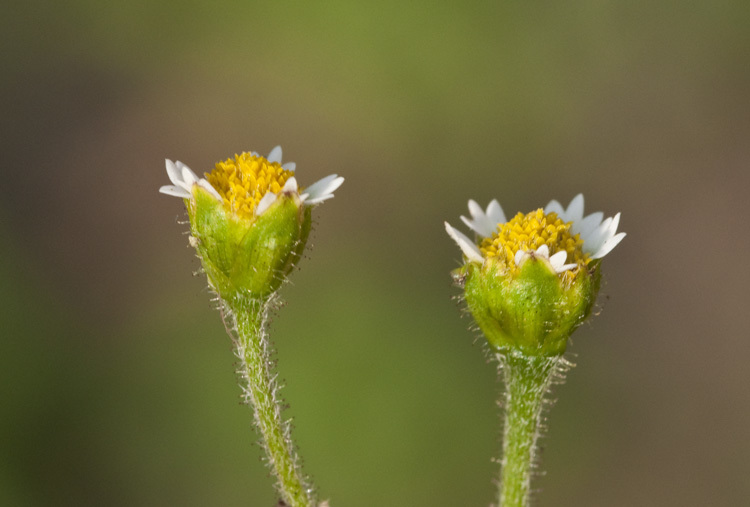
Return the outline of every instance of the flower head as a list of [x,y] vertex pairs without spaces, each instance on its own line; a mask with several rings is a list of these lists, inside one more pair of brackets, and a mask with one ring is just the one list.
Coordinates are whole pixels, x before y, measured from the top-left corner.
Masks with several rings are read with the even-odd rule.
[[583,216],[583,196],[579,193],[565,209],[554,199],[543,209],[517,214],[508,221],[498,202],[494,199],[484,211],[473,199],[469,201],[470,218],[462,216],[462,221],[478,235],[476,242],[445,222],[446,231],[464,253],[466,263],[453,274],[463,288],[469,309],[491,345],[498,350],[520,350],[523,354],[549,356],[564,353],[568,337],[588,316],[598,293],[600,276],[600,259],[609,253],[624,237],[625,233],[617,233],[620,214],[604,220],[601,211]]
[[227,210],[235,214],[238,218],[249,219],[263,214],[278,197],[282,193],[289,194],[296,193],[302,202],[308,205],[316,204],[333,197],[333,193],[343,182],[345,178],[334,175],[329,175],[303,190],[298,187],[295,175],[296,164],[292,162],[282,164],[282,148],[277,146],[265,158],[254,152],[250,153],[246,152],[221,162],[217,162],[213,171],[204,178],[198,178],[189,167],[179,161],[166,160],[167,173],[173,185],[162,186],[159,191],[165,194],[189,199],[193,198],[193,189],[197,185],[222,202]]
[[529,257],[543,258],[556,272],[572,278],[596,260],[605,256],[625,237],[625,233],[616,233],[620,218],[620,213],[603,221],[603,212],[596,212],[584,217],[583,213],[584,197],[580,194],[574,198],[566,209],[556,200],[551,201],[544,209],[538,209],[527,214],[519,213],[508,222],[497,200],[493,200],[485,211],[473,200],[468,201],[471,218],[461,217],[462,221],[481,238],[478,244],[445,222],[446,230],[462,250],[468,261],[483,263],[489,259],[498,262],[507,274],[517,274],[520,267]]
[[185,199],[191,226],[191,243],[197,250],[212,287],[225,299],[235,297],[265,298],[276,290],[299,258],[306,244],[311,225],[310,207],[331,198],[344,179],[333,174],[303,189],[297,185],[294,162],[282,163],[282,150],[277,145],[266,158],[254,152],[241,154],[216,164],[213,170],[200,179],[185,165],[180,162],[166,161],[167,173],[173,185],[161,186],[160,192]]

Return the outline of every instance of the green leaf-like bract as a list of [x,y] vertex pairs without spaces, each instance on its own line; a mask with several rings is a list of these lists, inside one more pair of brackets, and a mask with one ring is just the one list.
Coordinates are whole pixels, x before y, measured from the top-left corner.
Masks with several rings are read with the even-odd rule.
[[517,351],[529,356],[555,356],[564,354],[568,337],[589,315],[598,292],[600,279],[598,263],[592,263],[588,271],[580,272],[571,282],[555,273],[544,260],[532,257],[525,261],[516,275],[502,273],[496,263],[490,260],[481,265],[471,262],[460,269],[457,278],[464,281],[465,297],[469,310],[491,346],[496,352]]
[[310,232],[311,222],[310,206],[304,206],[296,194],[281,194],[262,215],[249,220],[239,218],[225,208],[223,204],[202,188],[196,187],[194,191],[194,203],[186,202],[190,218],[192,236],[210,284],[224,300],[230,300],[239,297],[249,297],[255,299],[265,299],[277,290],[301,256]]

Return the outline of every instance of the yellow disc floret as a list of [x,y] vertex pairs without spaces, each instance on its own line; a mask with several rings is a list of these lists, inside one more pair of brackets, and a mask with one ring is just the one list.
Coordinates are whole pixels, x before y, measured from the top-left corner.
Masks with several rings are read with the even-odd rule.
[[[570,231],[573,222],[565,222],[554,212],[545,214],[542,208],[525,215],[519,212],[513,219],[506,223],[498,225],[498,229],[491,237],[485,238],[479,246],[482,255],[486,258],[495,258],[504,264],[507,272],[515,273],[518,268],[515,263],[515,254],[520,250],[526,251],[535,250],[544,244],[548,246],[550,256],[561,251],[567,251],[567,258],[566,263],[577,263],[579,268],[587,265],[590,257],[582,251],[583,242],[578,234],[572,235]],[[576,267],[575,272],[565,271],[575,277]]]
[[278,194],[288,179],[294,175],[293,171],[284,170],[278,162],[270,162],[264,157],[245,152],[222,162],[216,163],[214,170],[206,175],[206,179],[218,192],[222,197],[224,206],[239,218],[244,219],[253,219],[254,211],[259,202],[268,191]]

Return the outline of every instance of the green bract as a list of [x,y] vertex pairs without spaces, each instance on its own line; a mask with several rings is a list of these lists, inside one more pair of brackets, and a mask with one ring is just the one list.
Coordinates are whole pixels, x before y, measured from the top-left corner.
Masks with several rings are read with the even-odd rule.
[[192,188],[193,200],[185,199],[190,219],[192,239],[191,243],[197,249],[210,284],[223,300],[231,300],[238,297],[258,299],[265,299],[278,289],[303,252],[309,235],[311,224],[311,206],[304,206],[297,193],[282,193],[262,214],[251,219],[238,218],[208,191],[197,185]]
[[599,262],[595,262],[572,279],[558,275],[546,260],[538,257],[531,256],[524,261],[516,275],[504,273],[496,261],[489,259],[482,264],[471,262],[453,272],[454,278],[464,289],[465,300],[472,315],[492,348],[498,352],[517,351],[529,356],[556,356],[565,353],[568,337],[590,314],[598,292],[600,283]]

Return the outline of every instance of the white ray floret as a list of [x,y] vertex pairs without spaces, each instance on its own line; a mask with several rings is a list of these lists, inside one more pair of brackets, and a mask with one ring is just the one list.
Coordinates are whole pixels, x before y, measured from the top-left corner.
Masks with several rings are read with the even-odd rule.
[[471,215],[471,219],[461,216],[461,220],[470,228],[479,234],[484,237],[490,237],[497,229],[498,224],[507,222],[505,215],[498,201],[493,199],[487,207],[486,211],[482,210],[481,206],[474,200],[469,200],[468,205],[469,211]]
[[166,158],[166,168],[169,178],[173,185],[167,185],[160,187],[159,191],[165,194],[183,198],[192,198],[192,191],[193,185],[197,184],[205,189],[220,201],[221,197],[219,194],[208,181],[203,178],[198,178],[194,172],[186,165],[179,161],[173,162]]
[[[188,199],[192,198],[192,189],[196,184],[204,188],[220,201],[223,200],[221,196],[206,179],[200,178],[189,168],[179,161],[173,162],[167,159],[166,164],[167,173],[173,185],[162,186],[159,191],[165,194]],[[334,197],[334,191],[339,188],[344,181],[343,177],[333,174],[323,178],[305,189],[300,195],[299,188],[295,176],[288,178],[280,192],[282,194],[297,193],[304,204],[311,205],[317,204]],[[284,170],[294,172],[297,165],[293,162],[282,163],[282,146],[275,146],[266,158],[270,163],[279,163]],[[278,197],[276,193],[269,191],[261,198],[253,213],[258,216],[265,212]],[[257,152],[252,152],[252,156],[259,156]]]
[[334,197],[333,192],[343,183],[344,178],[334,174],[332,174],[320,180],[306,188],[300,196],[303,202],[307,204],[317,204],[333,197]]
[[[334,174],[323,178],[309,186],[300,194],[300,198],[305,204],[310,205],[317,204],[333,197],[333,192],[340,187],[344,180],[344,178]],[[296,164],[292,161],[282,165],[282,150],[281,146],[277,146],[272,149],[267,158],[269,162],[276,162],[281,164],[283,169],[294,172],[296,168]],[[287,181],[280,193],[298,193],[298,185],[295,177],[291,177]],[[267,203],[262,209],[259,203],[256,213],[258,215],[262,214],[275,199],[277,195],[269,191],[260,202],[267,201]]]
[[451,226],[448,222],[444,222],[447,233],[457,244],[469,261],[483,263],[484,259],[479,249],[475,243],[465,235]]
[[[312,205],[317,204],[334,197],[334,191],[339,188],[345,179],[335,174],[332,174],[314,183],[308,187],[299,195],[302,202],[308,205]],[[255,215],[260,215],[277,199],[277,194],[269,191],[262,198],[255,210]],[[290,177],[286,182],[280,193],[299,193],[299,188],[295,177]],[[277,146],[268,157],[275,155],[274,151],[278,148],[280,158],[281,148]],[[291,161],[289,164],[295,165]]]
[[535,250],[520,250],[516,252],[514,259],[516,265],[520,267],[526,260],[532,257],[545,259],[548,262],[556,273],[561,273],[570,269],[577,267],[577,263],[565,264],[567,257],[567,251],[560,251],[550,256],[549,253],[549,248],[545,243]]
[[[269,162],[274,163],[279,163],[283,169],[294,172],[296,168],[296,162],[289,162],[285,164],[282,163],[282,149],[280,145],[275,146],[266,158]],[[254,156],[258,156],[257,152],[252,152]]]
[[545,213],[556,212],[561,219],[566,222],[572,222],[571,230],[572,234],[579,234],[583,244],[583,251],[589,255],[591,259],[598,259],[607,255],[627,234],[623,232],[617,233],[620,217],[620,212],[613,217],[602,220],[604,216],[602,212],[596,212],[584,217],[583,213],[584,207],[584,198],[582,194],[578,194],[571,202],[566,210],[557,200],[552,200],[545,208]]
[[[626,236],[624,232],[617,233],[620,217],[620,213],[605,220],[603,212],[596,212],[584,217],[584,198],[582,194],[578,194],[565,209],[557,200],[552,200],[544,209],[545,214],[555,212],[565,223],[571,223],[571,234],[578,234],[583,242],[582,249],[592,259],[600,259],[609,253]],[[492,200],[484,211],[475,200],[469,200],[468,205],[471,218],[460,216],[461,220],[472,230],[480,236],[478,243],[484,238],[489,238],[498,231],[498,225],[508,222],[497,200]],[[567,252],[561,251],[550,256],[549,247],[545,244],[534,250],[519,250],[514,257],[515,264],[519,266],[531,256],[544,258],[558,274],[577,267],[577,263],[566,263]],[[456,242],[468,261],[483,263],[484,258],[476,242],[445,222],[446,232]]]

